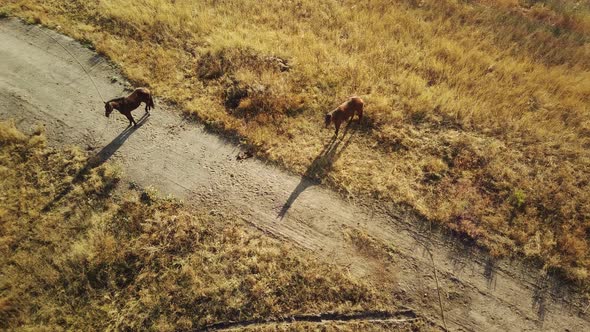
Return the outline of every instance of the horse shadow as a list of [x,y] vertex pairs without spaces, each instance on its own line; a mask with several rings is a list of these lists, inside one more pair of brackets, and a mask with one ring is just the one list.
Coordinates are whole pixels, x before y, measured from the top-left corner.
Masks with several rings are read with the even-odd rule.
[[135,131],[145,124],[149,118],[149,113],[145,113],[137,122],[137,126],[129,126],[126,128],[108,144],[101,149],[97,154],[89,158],[84,166],[76,175],[70,184],[69,184],[52,199],[42,210],[43,212],[47,212],[66,195],[73,190],[75,185],[83,181],[86,175],[93,169],[100,166],[110,159],[113,155]]
[[357,130],[353,128],[349,136],[348,134],[351,126],[347,125],[342,135],[339,139],[335,134],[323,148],[321,152],[317,155],[308,167],[301,178],[299,183],[290,195],[278,214],[277,218],[283,219],[296,200],[307,188],[320,184],[320,180],[330,173],[333,165],[338,159],[351,142],[352,134]]

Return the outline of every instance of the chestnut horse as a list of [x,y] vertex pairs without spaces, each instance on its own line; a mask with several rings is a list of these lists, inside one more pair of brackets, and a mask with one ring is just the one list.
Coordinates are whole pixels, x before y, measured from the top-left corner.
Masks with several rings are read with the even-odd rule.
[[352,97],[347,101],[340,105],[334,110],[330,112],[325,115],[325,129],[333,122],[335,126],[335,135],[339,135],[338,134],[339,129],[343,121],[349,120],[349,124],[353,119],[355,114],[357,113],[359,124],[361,120],[363,115],[364,102],[361,98],[357,97]]
[[149,115],[149,110],[154,108],[154,104],[152,96],[150,92],[147,88],[136,88],[130,95],[126,97],[122,97],[113,99],[105,103],[105,116],[109,117],[113,109],[117,109],[121,114],[125,115],[130,122],[129,126],[133,125],[137,125],[130,112],[139,107],[142,102],[146,103],[145,110]]

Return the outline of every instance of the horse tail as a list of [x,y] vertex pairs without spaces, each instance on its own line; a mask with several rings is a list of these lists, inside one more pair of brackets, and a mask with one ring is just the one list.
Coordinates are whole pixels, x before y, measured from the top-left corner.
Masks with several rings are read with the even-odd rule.
[[150,108],[154,109],[153,108],[155,107],[152,95],[150,93],[149,98],[149,104]]
[[363,115],[364,105],[364,103],[361,98],[361,102],[359,106],[358,105],[358,109],[357,111],[359,123],[361,122]]

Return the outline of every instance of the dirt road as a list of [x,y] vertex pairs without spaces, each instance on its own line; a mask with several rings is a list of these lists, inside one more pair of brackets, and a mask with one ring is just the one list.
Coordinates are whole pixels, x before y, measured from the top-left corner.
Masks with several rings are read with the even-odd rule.
[[[344,266],[353,273],[388,290],[399,302],[437,321],[441,322],[433,261],[436,268],[447,324],[450,330],[487,331],[590,331],[590,312],[584,312],[587,304],[551,278],[545,278],[519,262],[493,262],[476,249],[464,246],[436,231],[430,231],[428,225],[393,205],[370,208],[372,204],[346,201],[328,189],[252,158],[240,162],[235,160],[240,148],[208,133],[199,125],[183,119],[180,112],[158,100],[151,116],[142,118],[138,127],[126,130],[127,120],[116,111],[107,122],[102,103],[90,80],[74,60],[38,26],[25,25],[14,19],[0,19],[0,119],[13,118],[21,129],[29,130],[39,123],[45,125],[52,145],[75,144],[87,149],[103,160],[114,160],[122,165],[127,179],[142,186],[152,186],[165,194],[172,194],[191,204],[200,204],[209,208],[211,213],[239,215],[249,224],[275,237],[313,251],[319,259]],[[69,38],[47,31],[69,49],[89,69],[105,99],[124,95],[125,81],[111,63]],[[346,146],[347,140],[355,140],[353,132],[330,145],[327,136],[324,154],[318,157],[332,162]],[[144,111],[138,110],[135,116],[138,121]]]

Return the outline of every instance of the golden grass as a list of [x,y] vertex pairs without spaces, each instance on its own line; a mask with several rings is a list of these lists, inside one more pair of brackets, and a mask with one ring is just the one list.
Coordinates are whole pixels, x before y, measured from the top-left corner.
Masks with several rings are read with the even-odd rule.
[[[120,64],[128,77],[140,84],[149,85],[160,96],[173,100],[214,128],[236,133],[258,148],[258,154],[298,172],[321,175],[323,181],[352,196],[366,195],[411,206],[428,219],[440,222],[460,234],[467,235],[499,256],[515,252],[543,261],[547,269],[563,270],[570,279],[587,282],[589,269],[590,197],[588,182],[590,175],[590,42],[590,9],[587,2],[548,0],[414,0],[357,2],[353,1],[272,1],[104,0],[95,2],[55,0],[5,0],[3,11],[54,27],[80,39],[90,41],[98,50]],[[324,163],[324,172],[308,172],[308,168],[327,142],[332,132],[321,131],[322,115],[354,93],[366,99],[366,119],[354,132],[345,150]]]
[[[117,168],[109,164],[93,164],[77,147],[63,150],[46,147],[44,134],[39,131],[29,137],[16,130],[13,123],[0,122],[0,328],[11,330],[145,330],[172,331],[198,329],[214,323],[258,319],[279,319],[296,314],[316,314],[322,312],[351,313],[364,310],[396,309],[388,297],[364,283],[353,279],[335,267],[321,264],[307,254],[248,230],[230,218],[221,220],[200,210],[190,210],[174,200],[159,198],[151,192],[115,190],[120,177]],[[335,323],[332,330],[355,330],[355,324]],[[403,326],[419,328],[425,323],[417,320]],[[387,330],[378,324],[364,323],[373,330]]]

